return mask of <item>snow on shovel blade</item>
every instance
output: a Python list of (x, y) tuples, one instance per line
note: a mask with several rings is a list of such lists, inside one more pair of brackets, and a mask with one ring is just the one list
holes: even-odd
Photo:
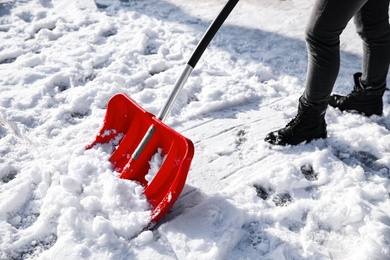
[[(91, 148), (98, 143), (106, 143), (117, 137), (123, 136), (118, 146), (109, 159), (116, 171), (120, 172), (120, 178), (137, 181), (145, 188), (144, 193), (147, 199), (153, 208), (151, 216), (151, 224), (158, 222), (171, 208), (179, 196), (184, 186), (194, 153), (194, 147), (191, 141), (167, 126), (159, 120), (152, 114), (148, 112), (134, 102), (131, 98), (124, 94), (117, 94), (111, 98), (108, 104), (103, 126), (100, 130), (94, 141), (85, 148)], [(152, 180), (148, 183), (145, 178), (149, 170), (149, 161), (157, 152), (161, 148), (161, 156), (165, 156), (165, 160)], [(155, 132), (150, 139), (137, 159), (132, 158), (134, 153), (150, 126), (153, 126)]]

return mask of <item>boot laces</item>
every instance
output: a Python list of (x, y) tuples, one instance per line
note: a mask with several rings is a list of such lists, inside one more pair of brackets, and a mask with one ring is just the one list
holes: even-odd
[(293, 128), (299, 124), (305, 117), (308, 112), (307, 110), (303, 111), (300, 111), (286, 126), (286, 127), (290, 127)]
[(351, 93), (346, 96), (346, 99), (348, 99), (356, 97), (364, 93), (365, 92), (366, 92), (364, 88), (360, 87), (355, 85)]
[(358, 98), (358, 97), (363, 95), (376, 96), (382, 96), (384, 91), (380, 90), (374, 90), (371, 88), (360, 88), (355, 86), (351, 93), (346, 96), (346, 100), (355, 99), (353, 98)]

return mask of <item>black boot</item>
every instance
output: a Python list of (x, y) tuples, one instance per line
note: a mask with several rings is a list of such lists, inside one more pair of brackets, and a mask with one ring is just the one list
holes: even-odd
[(371, 86), (365, 86), (361, 81), (361, 73), (354, 73), (354, 83), (355, 83), (353, 91), (349, 95), (345, 96), (339, 95), (333, 95), (330, 97), (329, 104), (331, 106), (337, 108), (342, 111), (356, 111), (366, 116), (377, 115), (382, 115), (383, 109), (383, 102), (382, 97), (385, 90), (385, 86), (378, 88), (374, 88)]
[(308, 142), (314, 139), (321, 138), (326, 138), (327, 134), (326, 126), (325, 117), (326, 108), (322, 109), (313, 108), (305, 102), (302, 96), (299, 101), (298, 112), (297, 116), (284, 127), (284, 128), (270, 133), (266, 136), (264, 140), (270, 144), (281, 145), (296, 145), (304, 141)]

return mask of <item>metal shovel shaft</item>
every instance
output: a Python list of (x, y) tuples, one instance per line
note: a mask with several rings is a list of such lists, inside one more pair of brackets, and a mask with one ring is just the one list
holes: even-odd
[(165, 118), (169, 113), (173, 106), (173, 105), (177, 98), (184, 85), (191, 73), (193, 69), (192, 65), (191, 67), (187, 62), (187, 64), (181, 74), (177, 80), (171, 93), (168, 99), (163, 107), (160, 111), (157, 117), (159, 120), (164, 121)]
[[(194, 52), (177, 80), (171, 93), (168, 99), (163, 107), (160, 111), (157, 117), (159, 120), (163, 121), (169, 113), (172, 107), (184, 85), (200, 58), (211, 41), (226, 19), (237, 4), (239, 0), (229, 0), (216, 18), (209, 27), (199, 43), (198, 44)], [(137, 159), (142, 151), (149, 141), (153, 135), (155, 131), (154, 127), (152, 124), (149, 129), (146, 133), (144, 137), (132, 155), (132, 159)]]
[(238, 2), (238, 0), (229, 0), (220, 13), (217, 17), (209, 27), (201, 40), (198, 44), (195, 50), (177, 81), (176, 82), (170, 96), (161, 110), (157, 118), (163, 121), (171, 109), (178, 96), (189, 76), (207, 47), (215, 35), (235, 6)]

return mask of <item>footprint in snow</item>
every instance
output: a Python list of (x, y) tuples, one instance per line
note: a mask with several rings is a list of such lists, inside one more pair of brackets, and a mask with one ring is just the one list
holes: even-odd
[(271, 241), (270, 240), (267, 235), (261, 222), (251, 222), (251, 223), (245, 224), (243, 227), (244, 234), (241, 241), (238, 246), (238, 248), (242, 247), (243, 250), (247, 250), (248, 245), (252, 247), (257, 251), (258, 251), (259, 255), (262, 255), (266, 253), (266, 250), (261, 250), (268, 248), (269, 245)]
[(336, 149), (333, 152), (335, 156), (345, 163), (346, 164), (352, 167), (358, 166), (358, 165), (362, 167), (365, 171), (370, 173), (374, 172), (378, 172), (382, 175), (388, 178), (390, 178), (390, 167), (381, 163), (378, 162), (379, 158), (373, 154), (369, 152), (365, 151), (360, 151), (346, 152)]
[(303, 164), (300, 169), (302, 174), (303, 174), (306, 179), (310, 181), (313, 181), (318, 179), (318, 173), (315, 172), (312, 166), (313, 165), (307, 164)]
[(272, 197), (272, 201), (274, 202), (276, 206), (285, 206), (289, 204), (292, 200), (292, 199), (291, 195), (287, 192), (282, 193), (271, 196), (270, 193), (272, 193), (272, 191), (269, 187), (268, 189), (258, 184), (255, 184), (253, 185), (256, 190), (257, 196), (264, 200), (266, 200), (271, 197)]
[(0, 60), (0, 64), (9, 64), (14, 62), (17, 58), (15, 57), (11, 57), (9, 58), (5, 58), (7, 59)]
[(266, 200), (269, 196), (269, 194), (271, 190), (269, 188), (268, 190), (262, 186), (257, 184), (254, 184), (254, 186), (256, 190), (257, 196), (264, 200)]
[(284, 193), (276, 194), (272, 199), (276, 206), (281, 206), (279, 207), (286, 206), (292, 201), (292, 199), (291, 195), (287, 192)]
[(0, 182), (7, 183), (11, 181), (15, 178), (18, 173), (17, 169), (12, 166), (9, 166), (9, 165), (1, 169), (0, 170)]
[(237, 146), (239, 146), (243, 144), (247, 139), (246, 137), (246, 133), (245, 131), (241, 129), (241, 130), (238, 131), (237, 136), (236, 142)]

